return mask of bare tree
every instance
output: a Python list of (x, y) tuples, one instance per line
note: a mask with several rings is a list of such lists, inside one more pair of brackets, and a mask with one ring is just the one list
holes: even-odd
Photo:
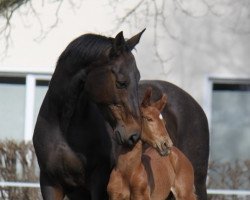
[[(216, 0), (211, 1), (207, 0), (194, 0), (190, 1), (178, 0), (139, 0), (133, 1), (133, 6), (129, 0), (129, 4), (127, 0), (109, 0), (109, 5), (113, 7), (114, 10), (118, 11), (116, 17), (116, 24), (115, 29), (117, 30), (126, 23), (129, 27), (135, 27), (146, 26), (152, 29), (153, 33), (153, 41), (155, 56), (163, 66), (172, 58), (165, 58), (161, 53), (159, 49), (161, 40), (166, 37), (179, 43), (183, 43), (182, 38), (174, 29), (172, 25), (178, 26), (182, 26), (186, 18), (201, 18), (210, 15), (217, 18), (222, 21), (220, 25), (228, 31), (232, 31), (236, 34), (250, 34), (250, 28), (249, 22), (250, 16), (250, 2), (247, 0), (240, 1), (234, 0), (226, 0), (222, 1)], [(181, 18), (181, 20), (177, 20)]]
[[(180, 34), (173, 27), (173, 23), (175, 27), (182, 27), (183, 20), (178, 20), (178, 16), (185, 20), (185, 17), (200, 18), (210, 14), (214, 15), (219, 19), (223, 19), (222, 26), (227, 26), (228, 30), (232, 31), (237, 34), (250, 34), (249, 16), (250, 4), (249, 0), (236, 1), (238, 0), (223, 0), (225, 1), (215, 0), (211, 1), (207, 0), (192, 0), (188, 1), (178, 0), (136, 0), (132, 1), (124, 0), (107, 0), (109, 6), (113, 8), (115, 12), (114, 16), (115, 24), (113, 30), (116, 32), (125, 24), (131, 27), (138, 27), (142, 28), (146, 27), (153, 30), (153, 41), (155, 56), (163, 65), (170, 59), (163, 56), (159, 49), (159, 41), (167, 37), (176, 42), (182, 42)], [(41, 28), (40, 29), (40, 33), (36, 40), (40, 41), (47, 36), (50, 31), (58, 25), (60, 9), (64, 2), (68, 2), (73, 8), (81, 6), (80, 0), (67, 0), (41, 0), (40, 4), (56, 4), (55, 17), (49, 27), (45, 28), (34, 5), (35, 0), (0, 0), (0, 19), (3, 19), (0, 25), (0, 39), (5, 42), (5, 50), (7, 50), (11, 41), (12, 19), (14, 14), (17, 13), (21, 16), (33, 14)], [(18, 12), (22, 7), (26, 7), (27, 12)]]
[[(63, 4), (63, 3), (67, 1), (71, 6), (72, 10), (81, 6), (81, 1), (71, 0), (59, 0), (47, 1), (43, 0), (39, 1), (29, 0), (0, 0), (0, 17), (1, 21), (0, 26), (0, 40), (4, 45), (4, 52), (0, 53), (4, 53), (3, 58), (6, 54), (8, 49), (11, 42), (11, 36), (12, 30), (13, 18), (15, 14), (19, 15), (19, 17), (24, 18), (30, 16), (34, 16), (36, 23), (38, 23), (40, 27), (40, 31), (39, 35), (34, 39), (39, 42), (43, 39), (58, 25), (60, 16), (59, 17), (60, 10)], [(51, 23), (50, 23), (49, 27), (45, 28), (44, 23), (41, 19), (36, 7), (35, 6), (35, 2), (36, 4), (40, 3), (42, 7), (46, 4), (55, 4), (56, 8), (55, 9), (54, 15), (55, 17), (51, 19)], [(25, 19), (23, 19), (24, 26), (26, 26), (25, 22)]]
[[(153, 29), (153, 43), (156, 57), (162, 64), (166, 63), (169, 59), (165, 59), (159, 52), (159, 37), (161, 40), (164, 36), (160, 33), (165, 32), (169, 37), (174, 40), (178, 40), (180, 39), (177, 34), (175, 34), (172, 30), (170, 26), (170, 21), (179, 11), (189, 16), (196, 17), (195, 13), (192, 13), (187, 7), (185, 3), (180, 0), (168, 0), (170, 1), (162, 0), (140, 0), (134, 1), (134, 5), (126, 5), (125, 1), (119, 1), (109, 0), (109, 4), (113, 7), (114, 10), (122, 10), (116, 15), (116, 25), (115, 30), (119, 29), (125, 22), (129, 27), (137, 27), (143, 25)], [(201, 3), (206, 5), (202, 0)], [(123, 7), (122, 9), (119, 7)]]
[(3, 18), (4, 22), (1, 25), (0, 31), (0, 35), (5, 39), (5, 45), (6, 43), (5, 49), (8, 49), (10, 40), (11, 30), (11, 20), (13, 16), (13, 13), (17, 10), (22, 6), (26, 4), (30, 0), (1, 0), (0, 3), (0, 18)]

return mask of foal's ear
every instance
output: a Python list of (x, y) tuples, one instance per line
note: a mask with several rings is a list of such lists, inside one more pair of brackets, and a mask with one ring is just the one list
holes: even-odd
[(143, 29), (142, 31), (126, 41), (126, 44), (129, 51), (132, 51), (137, 44), (139, 43), (141, 36), (146, 29)]
[(125, 50), (126, 44), (123, 34), (122, 30), (121, 32), (118, 33), (114, 39), (113, 44), (113, 45), (110, 51), (110, 55), (111, 57), (114, 56), (118, 55), (123, 51)]
[(147, 107), (151, 105), (150, 101), (152, 94), (152, 88), (150, 87), (148, 87), (144, 95), (143, 102), (142, 100), (141, 106), (143, 107)]
[(152, 104), (152, 106), (156, 107), (160, 112), (164, 109), (167, 103), (167, 95), (165, 94), (163, 94), (160, 100), (159, 100)]

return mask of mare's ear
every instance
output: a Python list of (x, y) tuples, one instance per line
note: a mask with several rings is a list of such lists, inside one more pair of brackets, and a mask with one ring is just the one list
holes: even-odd
[(157, 101), (152, 104), (152, 106), (156, 107), (161, 113), (162, 111), (165, 107), (167, 103), (167, 95), (165, 94), (163, 94), (160, 100)]
[(115, 38), (113, 42), (113, 45), (110, 51), (110, 57), (116, 56), (120, 54), (121, 52), (125, 50), (126, 44), (123, 34), (123, 32), (122, 31), (118, 33)]
[(152, 88), (150, 87), (148, 87), (144, 95), (143, 102), (142, 100), (141, 106), (143, 107), (147, 107), (151, 105), (150, 101), (152, 94)]
[(146, 29), (143, 29), (142, 31), (126, 41), (126, 45), (129, 51), (132, 51), (137, 44), (139, 43), (141, 36)]

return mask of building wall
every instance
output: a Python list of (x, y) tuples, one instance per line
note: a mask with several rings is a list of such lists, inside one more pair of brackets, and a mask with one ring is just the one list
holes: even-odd
[[(157, 49), (162, 59), (167, 61), (163, 63), (158, 61), (155, 56), (154, 41), (154, 34), (152, 24), (142, 24), (137, 27), (133, 27), (130, 34), (127, 27), (121, 29), (125, 30), (125, 37), (132, 35), (147, 26), (147, 30), (144, 34), (134, 53), (143, 79), (158, 79), (170, 81), (190, 93), (204, 109), (208, 117), (211, 131), (211, 146), (215, 140), (228, 137), (224, 129), (214, 129), (214, 127), (225, 127), (232, 126), (228, 131), (240, 128), (240, 133), (244, 133), (240, 141), (248, 141), (250, 131), (247, 125), (242, 126), (234, 125), (238, 123), (228, 123), (232, 118), (225, 117), (226, 113), (216, 113), (215, 110), (232, 109), (233, 104), (226, 104), (229, 97), (221, 93), (217, 97), (213, 89), (214, 83), (241, 84), (245, 84), (247, 87), (250, 83), (250, 28), (249, 17), (250, 5), (244, 1), (231, 1), (227, 0), (212, 6), (212, 12), (192, 6), (193, 14), (188, 14), (180, 10), (170, 13), (167, 23), (168, 30), (163, 28), (159, 29), (156, 39), (158, 45)], [(45, 45), (43, 47), (46, 51), (33, 54), (40, 58), (35, 61), (31, 61), (30, 57), (23, 55), (21, 62), (17, 64), (15, 69), (8, 66), (0, 66), (0, 70), (4, 73), (8, 70), (10, 74), (19, 71), (42, 74), (46, 71), (52, 73), (54, 68), (54, 64), (60, 53), (67, 46), (61, 47), (62, 43), (67, 44), (74, 38), (72, 35), (79, 36), (80, 32), (74, 33), (70, 32), (66, 42), (61, 39), (63, 27), (59, 27), (60, 32), (53, 32), (43, 44), (48, 44), (50, 48)], [(249, 98), (249, 89), (243, 91), (241, 90), (228, 94), (237, 100), (231, 103), (238, 102), (239, 108), (233, 111), (238, 113), (234, 116), (241, 116), (248, 124), (250, 117), (248, 104)], [(19, 114), (11, 114), (6, 111), (7, 107), (2, 102), (1, 109), (1, 118), (5, 118), (9, 123), (12, 119), (22, 124), (22, 119)], [(46, 56), (42, 57), (49, 52), (50, 63), (44, 67), (36, 67), (42, 63), (46, 63)], [(236, 135), (230, 132), (228, 139), (230, 144), (237, 140)], [(25, 64), (34, 62), (34, 66), (28, 66), (29, 70), (23, 70), (22, 65), (26, 68)], [(21, 105), (24, 105), (21, 97), (12, 102), (17, 102)], [(0, 85), (0, 95), (5, 95), (7, 94)], [(20, 132), (25, 131), (26, 125), (19, 126)], [(36, 114), (39, 107), (37, 102), (35, 110)], [(18, 59), (12, 59), (12, 64), (18, 61)], [(56, 50), (56, 55), (49, 50)], [(25, 114), (26, 105), (22, 108)], [(23, 54), (20, 50), (16, 55)], [(8, 129), (7, 122), (4, 132)], [(216, 144), (212, 149), (217, 150)], [(106, 30), (102, 24), (101, 29)], [(245, 111), (243, 116), (239, 114)], [(53, 42), (50, 41), (51, 37), (53, 38)], [(223, 125), (218, 122), (225, 122)], [(238, 96), (233, 96), (238, 92)], [(60, 45), (60, 51), (57, 49)], [(18, 93), (14, 92), (16, 97)], [(52, 37), (56, 35), (56, 39)], [(0, 101), (3, 102), (3, 97)]]
[[(158, 38), (159, 50), (162, 58), (168, 60), (164, 66), (164, 71), (161, 65), (151, 58), (154, 54), (153, 47), (153, 38), (152, 34), (146, 33), (146, 37), (138, 47), (138, 65), (141, 70), (142, 78), (149, 79), (161, 79), (171, 81), (188, 91), (201, 105), (205, 106), (206, 102), (207, 82), (209, 77), (223, 78), (228, 79), (237, 79), (239, 78), (250, 79), (250, 56), (248, 55), (250, 50), (250, 31), (246, 32), (232, 25), (228, 15), (217, 16), (210, 13), (200, 17), (196, 17), (188, 16), (181, 12), (175, 14), (175, 27), (170, 29), (176, 38), (167, 37), (167, 39)], [(250, 22), (250, 18), (244, 17), (239, 23), (243, 23), (242, 21)], [(164, 34), (164, 28), (162, 31), (160, 35)], [(230, 8), (234, 6), (232, 4)]]
[[(153, 45), (152, 41), (154, 37), (150, 34), (146, 35), (146, 44), (138, 47), (138, 65), (141, 71), (143, 79), (160, 79), (172, 82), (179, 86), (191, 94), (203, 108), (207, 115), (209, 122), (211, 138), (211, 159), (219, 161), (225, 161), (241, 159), (249, 159), (247, 147), (250, 140), (250, 112), (249, 107), (250, 97), (250, 58), (249, 54), (250, 46), (250, 17), (249, 19), (250, 7), (249, 3), (243, 6), (241, 3), (234, 2), (216, 10), (217, 13), (207, 13), (201, 16), (196, 17), (187, 15), (182, 12), (176, 13), (172, 22), (176, 25), (173, 27), (169, 26), (169, 29), (176, 38), (170, 37), (164, 41), (160, 36), (158, 39), (158, 49), (161, 56), (168, 61), (161, 67), (161, 63), (150, 60), (150, 54), (154, 56)], [(245, 90), (239, 89), (223, 89), (219, 91), (213, 89), (217, 83), (235, 86), (244, 86)]]

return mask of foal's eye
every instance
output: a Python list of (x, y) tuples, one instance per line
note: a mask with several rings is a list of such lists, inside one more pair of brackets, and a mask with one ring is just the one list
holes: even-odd
[(125, 89), (129, 86), (128, 85), (127, 81), (116, 81), (116, 87), (119, 89)]
[(148, 117), (144, 117), (142, 118), (149, 122), (152, 122), (153, 120), (153, 119)]

